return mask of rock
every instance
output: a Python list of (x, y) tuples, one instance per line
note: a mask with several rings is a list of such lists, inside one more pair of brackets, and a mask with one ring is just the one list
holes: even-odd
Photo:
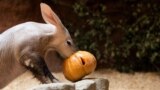
[(100, 79), (96, 79), (94, 80), (96, 84), (96, 90), (108, 90), (109, 86), (109, 81), (107, 79), (99, 78)]
[(75, 90), (75, 85), (71, 83), (54, 83), (50, 84), (46, 84), (40, 85), (29, 90)]
[(107, 79), (99, 78), (97, 79), (87, 79), (83, 80), (73, 83), (68, 83), (70, 82), (66, 83), (59, 83), (45, 84), (40, 85), (35, 87), (29, 90), (108, 90), (109, 86), (109, 83)]
[(76, 81), (75, 86), (76, 90), (96, 90), (96, 85), (94, 80), (82, 80), (77, 82)]

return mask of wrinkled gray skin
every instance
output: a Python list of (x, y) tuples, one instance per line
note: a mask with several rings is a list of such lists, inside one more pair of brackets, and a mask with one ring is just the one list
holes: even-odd
[[(68, 57), (76, 51), (76, 49), (69, 34), (67, 30), (63, 25), (60, 20), (57, 16), (51, 9), (47, 4), (41, 3), (41, 10), (43, 18), (47, 24), (38, 23), (34, 22), (28, 22), (17, 25), (5, 31), (4, 33), (0, 34), (0, 89), (7, 85), (10, 82), (18, 76), (23, 73), (27, 70), (29, 70), (43, 83), (48, 83), (55, 82), (57, 81), (51, 73), (47, 66), (45, 62), (45, 59), (53, 60), (58, 53), (64, 59)], [(56, 64), (52, 62), (46, 61), (51, 64), (49, 66)]]

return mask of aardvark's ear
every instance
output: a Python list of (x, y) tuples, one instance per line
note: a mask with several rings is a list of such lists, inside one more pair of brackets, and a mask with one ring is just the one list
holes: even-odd
[(41, 9), (41, 13), (43, 18), (46, 23), (48, 23), (53, 24), (57, 26), (58, 25), (62, 25), (61, 20), (59, 18), (52, 10), (47, 4), (43, 3), (40, 4)]

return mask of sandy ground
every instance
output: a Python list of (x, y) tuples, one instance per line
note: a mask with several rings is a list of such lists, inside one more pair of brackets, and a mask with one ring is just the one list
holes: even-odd
[(135, 73), (133, 74), (121, 73), (111, 70), (100, 70), (98, 71), (97, 71), (90, 75), (89, 77), (94, 77), (105, 78), (109, 80), (109, 90), (160, 90), (160, 75), (157, 73)]
[[(109, 80), (109, 90), (160, 90), (160, 75), (157, 73), (133, 73), (135, 74), (120, 73), (116, 71), (103, 69), (104, 70), (99, 70), (85, 77), (86, 78), (105, 78)], [(36, 79), (33, 76), (30, 72), (27, 72), (25, 73), (16, 79), (5, 88), (2, 90), (28, 90), (28, 88), (31, 88), (35, 86), (40, 84), (40, 82)], [(61, 82), (68, 82), (64, 77), (62, 73), (58, 73), (54, 74)]]

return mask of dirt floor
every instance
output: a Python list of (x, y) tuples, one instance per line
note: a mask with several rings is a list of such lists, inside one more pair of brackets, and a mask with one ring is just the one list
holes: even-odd
[(90, 77), (96, 77), (105, 78), (109, 80), (109, 90), (160, 90), (160, 74), (156, 73), (135, 73), (133, 74), (121, 73), (111, 70), (104, 70), (106, 69), (97, 71), (89, 76)]
[[(133, 73), (135, 74), (122, 73), (112, 70), (101, 69), (101, 70), (96, 71), (93, 73), (85, 77), (86, 78), (105, 78), (109, 80), (109, 90), (160, 90), (160, 74), (156, 73)], [(2, 90), (27, 90), (32, 87), (40, 84), (40, 82), (36, 79), (33, 76), (30, 72), (27, 72), (25, 73), (16, 79), (5, 88)], [(55, 77), (56, 77), (62, 82), (68, 82), (64, 77), (62, 73), (54, 73)]]

